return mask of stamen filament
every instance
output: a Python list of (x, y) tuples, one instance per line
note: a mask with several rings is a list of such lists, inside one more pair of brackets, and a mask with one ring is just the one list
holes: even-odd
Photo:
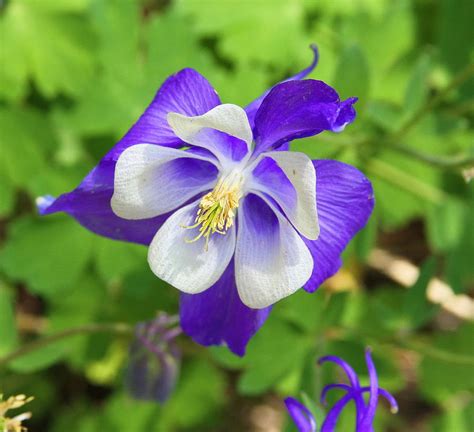
[(199, 227), (199, 234), (192, 239), (184, 239), (188, 243), (192, 243), (197, 241), (204, 236), (205, 240), (205, 249), (207, 252), (210, 236), (215, 233), (223, 235), (233, 226), (233, 220), (235, 216), (235, 209), (238, 208), (241, 192), (242, 177), (240, 173), (234, 172), (225, 177), (220, 179), (213, 191), (212, 191), (202, 197), (194, 224), (189, 226), (181, 225), (184, 229), (194, 229)]

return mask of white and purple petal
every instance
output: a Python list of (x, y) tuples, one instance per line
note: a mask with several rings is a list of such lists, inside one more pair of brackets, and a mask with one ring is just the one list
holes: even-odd
[(184, 69), (167, 79), (159, 90), (151, 103), (136, 123), (118, 143), (106, 154), (95, 168), (90, 172), (76, 189), (71, 192), (62, 195), (55, 200), (47, 199), (47, 206), (40, 198), (39, 212), (43, 215), (59, 212), (66, 212), (75, 218), (79, 223), (95, 233), (115, 239), (144, 244), (149, 244), (158, 229), (166, 219), (168, 215), (159, 216), (151, 219), (131, 221), (123, 219), (113, 213), (110, 203), (113, 194), (115, 165), (121, 153), (127, 148), (134, 145), (144, 143), (172, 147), (180, 147), (184, 145), (182, 141), (172, 131), (167, 121), (166, 116), (168, 112), (175, 112), (189, 116), (200, 116), (220, 104), (218, 95), (206, 79), (197, 72), (191, 69)]
[(301, 81), (291, 81), (282, 83), (273, 88), (263, 101), (255, 117), (254, 135), (256, 146), (254, 151), (255, 155), (277, 148), (282, 144), (298, 138), (312, 136), (326, 130), (336, 132), (341, 131), (345, 125), (353, 121), (356, 114), (352, 106), (358, 99), (351, 98), (341, 102), (338, 95), (333, 88), (321, 81), (315, 80), (303, 80)]
[(340, 256), (347, 245), (357, 232), (365, 226), (372, 212), (374, 204), (374, 196), (371, 183), (360, 171), (353, 167), (341, 162), (329, 160), (313, 160), (317, 175), (316, 189), (318, 217), (320, 230), (318, 239), (314, 241), (305, 239), (305, 243), (311, 252), (315, 264), (310, 278), (304, 287), (306, 291), (313, 292), (320, 286), (322, 282), (337, 272), (342, 264)]
[(312, 161), (304, 153), (275, 151), (262, 154), (263, 158), (252, 173), (252, 179), (249, 188), (262, 192), (272, 197), (295, 228), (305, 237), (312, 240), (317, 240), (319, 233), (319, 229), (316, 200), (316, 173)]
[(238, 230), (235, 254), (235, 270), (237, 287), (242, 302), (249, 307), (258, 309), (267, 307), (293, 293), (304, 285), (310, 276), (313, 268), (313, 262), (310, 252), (297, 232), (284, 216), (267, 200), (261, 195), (249, 194), (241, 202), (238, 215)]
[[(223, 167), (229, 159), (233, 161), (234, 149), (240, 142), (234, 140), (237, 139), (245, 143), (245, 153), (249, 153), (252, 140), (252, 132), (245, 111), (241, 107), (231, 104), (222, 104), (199, 116), (187, 116), (173, 112), (168, 113), (167, 117), (168, 122), (175, 134), (185, 142), (194, 146), (205, 148), (215, 155)], [(227, 139), (227, 135), (234, 138), (230, 143)]]
[(211, 236), (208, 242), (202, 237), (194, 241), (199, 235), (199, 228), (195, 227), (191, 229), (186, 228), (194, 225), (199, 201), (197, 201), (179, 209), (170, 216), (156, 234), (149, 247), (148, 254), (148, 262), (152, 271), (161, 279), (183, 292), (191, 294), (197, 294), (209, 288), (219, 280), (232, 258), (235, 248), (235, 226), (231, 227), (225, 235), (216, 234)]
[(269, 315), (271, 307), (263, 309), (251, 309), (244, 305), (240, 299), (235, 282), (234, 263), (231, 262), (222, 276), (211, 288), (199, 294), (181, 294), (180, 301), (180, 323), (183, 331), (191, 337), (195, 342), (205, 346), (226, 344), (232, 352), (243, 357), (248, 342), (263, 324)]
[(128, 220), (146, 219), (165, 214), (179, 207), (200, 193), (212, 189), (217, 180), (218, 170), (213, 164), (213, 160), (181, 150), (148, 144), (138, 144), (126, 149), (118, 159), (115, 170), (114, 191), (111, 201), (112, 209), (117, 216)]

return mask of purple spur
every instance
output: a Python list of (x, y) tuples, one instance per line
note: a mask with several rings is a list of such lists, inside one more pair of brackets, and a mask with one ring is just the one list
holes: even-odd
[[(356, 409), (356, 419), (355, 432), (373, 432), (373, 424), (378, 402), (378, 397), (382, 396), (389, 402), (392, 413), (398, 413), (398, 405), (394, 397), (386, 390), (379, 387), (377, 373), (372, 358), (370, 349), (366, 349), (365, 354), (365, 358), (369, 375), (370, 385), (365, 387), (361, 386), (357, 375), (352, 367), (340, 357), (334, 356), (325, 356), (319, 359), (319, 364), (330, 362), (336, 363), (344, 372), (347, 377), (349, 384), (340, 383), (330, 384), (324, 387), (321, 393), (321, 403), (326, 406), (326, 397), (328, 392), (334, 389), (344, 390), (346, 394), (329, 410), (319, 432), (335, 432), (338, 419), (342, 412), (349, 402), (354, 401)], [(304, 404), (291, 397), (287, 397), (285, 403), (288, 411), (299, 432), (316, 432), (317, 430), (315, 419), (309, 409)], [(365, 393), (368, 393), (368, 402), (364, 398)]]

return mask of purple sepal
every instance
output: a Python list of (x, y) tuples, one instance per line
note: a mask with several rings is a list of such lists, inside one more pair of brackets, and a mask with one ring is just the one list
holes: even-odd
[[(304, 79), (307, 76), (314, 70), (318, 63), (319, 58), (319, 54), (317, 46), (315, 44), (311, 44), (310, 47), (313, 52), (313, 59), (310, 65), (298, 73), (293, 76), (282, 81), (275, 85), (285, 82)], [(265, 98), (275, 86), (273, 86), (262, 94), (262, 95), (245, 107), (249, 121), (251, 127), (254, 128), (255, 116), (260, 106)]]
[[(331, 409), (328, 413), (322, 426), (321, 432), (334, 432), (336, 427), (337, 421), (344, 408), (350, 401), (354, 401), (356, 405), (356, 432), (373, 432), (373, 422), (377, 408), (378, 396), (380, 395), (387, 399), (391, 406), (392, 413), (398, 412), (398, 406), (395, 399), (389, 392), (384, 389), (379, 388), (376, 370), (371, 356), (371, 352), (368, 347), (365, 353), (365, 357), (369, 375), (370, 383), (370, 387), (360, 387), (359, 380), (356, 374), (350, 365), (340, 358), (335, 356), (328, 356), (322, 357), (319, 361), (319, 365), (328, 362), (333, 362), (339, 365), (344, 371), (349, 379), (350, 385), (344, 384), (330, 384), (325, 387), (321, 394), (321, 402), (325, 404), (326, 394), (333, 389), (340, 389), (347, 392)], [(367, 404), (363, 397), (363, 393), (369, 393), (369, 399)]]
[(218, 282), (207, 290), (199, 294), (181, 294), (180, 301), (180, 321), (183, 331), (187, 334), (196, 342), (205, 346), (226, 344), (233, 353), (240, 356), (245, 354), (247, 343), (263, 324), (269, 315), (271, 307), (260, 309), (251, 309), (244, 305), (240, 299), (237, 290), (234, 273), (234, 265), (232, 261)]
[(317, 432), (317, 427), (316, 422), (310, 410), (303, 404), (297, 400), (291, 397), (287, 397), (285, 400), (285, 404), (289, 413), (293, 420), (299, 432)]
[(112, 211), (110, 205), (113, 189), (115, 165), (118, 158), (125, 149), (133, 145), (146, 143), (179, 148), (185, 144), (174, 135), (166, 119), (166, 115), (171, 111), (191, 116), (201, 115), (220, 104), (220, 100), (216, 92), (205, 78), (193, 69), (183, 69), (166, 80), (151, 103), (136, 123), (116, 145), (106, 154), (95, 168), (90, 172), (76, 189), (59, 197), (55, 200), (40, 198), (39, 212), (43, 215), (59, 212), (65, 212), (71, 215), (82, 225), (97, 234), (115, 239), (144, 244), (149, 244), (160, 227), (169, 215), (164, 215), (144, 220), (127, 220), (117, 217)]
[(273, 88), (263, 101), (255, 117), (254, 137), (256, 144), (254, 155), (279, 147), (283, 143), (296, 139), (315, 135), (326, 130), (336, 132), (341, 131), (346, 125), (354, 120), (356, 113), (352, 106), (358, 98), (351, 98), (341, 102), (339, 96), (333, 88), (319, 80), (301, 80), (286, 82), (279, 84)]
[(177, 327), (168, 327), (174, 323), (173, 318), (165, 314), (161, 314), (158, 318), (150, 322), (137, 324), (135, 331), (135, 337), (130, 347), (129, 354), (129, 362), (126, 375), (126, 386), (129, 392), (134, 398), (142, 400), (151, 400), (163, 403), (169, 398), (175, 387), (179, 374), (181, 354), (175, 342), (175, 337), (181, 333), (181, 329)]
[(306, 244), (312, 255), (315, 264), (311, 277), (303, 288), (309, 292), (313, 292), (328, 278), (338, 271), (342, 263), (340, 256), (343, 251), (352, 238), (366, 225), (374, 207), (374, 196), (371, 183), (360, 171), (353, 167), (341, 162), (330, 160), (315, 160), (313, 162), (316, 172), (316, 199), (320, 230), (320, 234), (317, 240), (313, 241), (304, 239)]
[(370, 385), (369, 390), (369, 399), (367, 408), (363, 417), (360, 423), (360, 429), (363, 431), (367, 430), (367, 432), (371, 430), (377, 407), (378, 401), (379, 390), (378, 382), (378, 378), (374, 364), (371, 356), (371, 352), (370, 348), (367, 348), (365, 354), (365, 359), (367, 366), (369, 374)]

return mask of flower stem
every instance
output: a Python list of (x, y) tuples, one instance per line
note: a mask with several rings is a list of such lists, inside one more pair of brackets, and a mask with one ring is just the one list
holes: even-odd
[(15, 360), (36, 350), (66, 338), (73, 336), (94, 333), (112, 333), (122, 335), (130, 335), (133, 331), (133, 327), (124, 323), (102, 323), (100, 324), (90, 324), (67, 329), (52, 335), (47, 336), (37, 339), (22, 346), (3, 357), (0, 357), (0, 368)]
[(424, 153), (402, 144), (393, 143), (388, 146), (389, 149), (394, 150), (412, 157), (433, 166), (441, 167), (446, 168), (461, 168), (474, 165), (474, 156), (467, 156), (463, 154), (456, 155), (452, 156), (441, 156)]
[(418, 122), (441, 102), (450, 92), (458, 87), (474, 75), (474, 63), (470, 63), (455, 76), (449, 85), (448, 85), (424, 104), (394, 133), (388, 138), (392, 142), (396, 142), (410, 131)]
[(424, 199), (436, 204), (442, 204), (445, 200), (449, 198), (449, 195), (437, 188), (421, 181), (407, 173), (380, 160), (372, 159), (367, 164), (367, 170), (376, 176), (399, 187), (416, 196)]

